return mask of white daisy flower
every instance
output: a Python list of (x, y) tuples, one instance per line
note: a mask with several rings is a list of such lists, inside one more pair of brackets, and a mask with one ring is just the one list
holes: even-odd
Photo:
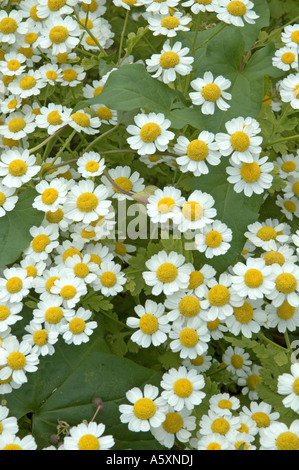
[(164, 313), (165, 309), (162, 303), (158, 304), (150, 300), (146, 300), (145, 305), (137, 305), (134, 309), (138, 317), (128, 317), (126, 321), (127, 324), (130, 328), (139, 329), (131, 335), (131, 340), (143, 348), (147, 348), (152, 344), (158, 346), (166, 342), (170, 329), (169, 320)]
[[(64, 316), (67, 310), (62, 306), (63, 299), (57, 295), (57, 296), (42, 300), (37, 304), (37, 308), (33, 310), (33, 322), (40, 324), (44, 324), (44, 328), (48, 331), (53, 331), (59, 333), (61, 328), (66, 322), (65, 318)], [(54, 286), (54, 280), (53, 283)]]
[(0, 128), (0, 134), (8, 139), (19, 140), (25, 138), (34, 131), (36, 127), (35, 116), (30, 106), (26, 105), (22, 107), (22, 112), (18, 111), (11, 113), (6, 119), (4, 124)]
[(294, 109), (299, 109), (299, 75), (298, 73), (296, 74), (290, 74), (279, 83), (279, 88), (281, 99), (283, 102), (290, 103), (291, 107)]
[(150, 428), (156, 428), (160, 426), (165, 419), (165, 415), (163, 411), (159, 409), (157, 399), (159, 392), (158, 387), (148, 384), (146, 384), (143, 391), (136, 387), (126, 392), (126, 399), (133, 405), (123, 404), (119, 406), (120, 416), (120, 422), (128, 424), (129, 431), (138, 432), (146, 432), (150, 430)]
[(201, 110), (203, 114), (210, 115), (214, 114), (216, 105), (221, 111), (226, 111), (230, 106), (225, 100), (231, 100), (232, 96), (231, 94), (225, 91), (226, 90), (231, 87), (231, 81), (222, 76), (217, 76), (215, 79), (211, 72), (205, 72), (203, 78), (197, 78), (191, 81), (191, 87), (196, 91), (189, 93), (189, 95), (193, 104), (197, 106), (201, 106)]
[(294, 420), (288, 427), (285, 423), (279, 422), (274, 422), (270, 424), (267, 428), (262, 428), (260, 431), (260, 450), (269, 450), (288, 451), (292, 451), (299, 450), (299, 420)]
[(174, 322), (184, 320), (182, 319), (188, 320), (192, 318), (196, 317), (202, 313), (200, 301), (196, 294), (189, 292), (185, 290), (180, 290), (169, 296), (168, 295), (164, 303), (165, 306), (168, 311), (167, 316), (170, 322)]
[(136, 150), (139, 155), (153, 154), (158, 151), (163, 152), (167, 150), (169, 141), (174, 138), (174, 133), (167, 130), (171, 124), (170, 120), (166, 119), (163, 113), (152, 113), (147, 114), (141, 113), (134, 117), (135, 125), (129, 125), (127, 128), (127, 132), (133, 136), (126, 139), (132, 150)]
[[(109, 195), (119, 200), (129, 199), (132, 197), (127, 194), (132, 192), (137, 193), (144, 190), (145, 186), (144, 183), (144, 179), (140, 177), (140, 173), (136, 171), (132, 172), (131, 166), (117, 166), (117, 167), (109, 169), (108, 173), (113, 180), (117, 187), (113, 186), (111, 182), (104, 175), (101, 179), (102, 183), (107, 187), (109, 191)], [(123, 189), (124, 193), (120, 191)]]
[(6, 44), (10, 45), (15, 43), (21, 40), (22, 35), (27, 33), (27, 25), (23, 21), (23, 12), (20, 10), (12, 9), (8, 14), (3, 8), (0, 12), (0, 42)]
[(234, 307), (239, 307), (244, 303), (240, 293), (233, 290), (232, 285), (233, 277), (228, 273), (225, 272), (220, 274), (218, 281), (215, 279), (209, 283), (209, 290), (207, 296), (207, 298), (202, 300), (201, 304), (205, 312), (203, 312), (202, 317), (207, 321), (213, 321), (217, 318), (222, 321), (233, 314)]
[(202, 228), (200, 233), (197, 233), (195, 237), (195, 245), (197, 250), (205, 254), (206, 258), (212, 258), (215, 256), (223, 255), (228, 251), (230, 247), (230, 243), (232, 239), (232, 230), (225, 224), (218, 220), (213, 222), (213, 223)]
[(298, 308), (299, 306), (299, 267), (294, 263), (287, 262), (282, 267), (276, 263), (272, 265), (272, 269), (275, 286), (273, 290), (268, 294), (267, 293), (267, 298), (272, 301), (272, 305), (275, 307), (282, 305), (285, 300), (292, 306)]
[(94, 182), (90, 180), (86, 181), (83, 180), (71, 188), (63, 207), (66, 217), (75, 222), (81, 222), (88, 224), (98, 219), (99, 216), (104, 216), (108, 214), (111, 201), (106, 199), (109, 193), (108, 189), (103, 185), (95, 186)]
[(183, 136), (179, 136), (173, 150), (180, 156), (176, 158), (176, 161), (183, 173), (190, 171), (196, 176), (200, 176), (202, 174), (208, 174), (209, 170), (207, 163), (213, 166), (217, 166), (220, 162), (221, 156), (218, 149), (218, 146), (215, 141), (215, 136), (213, 133), (206, 131), (201, 131), (196, 139), (190, 140)]
[(29, 70), (28, 72), (20, 75), (15, 79), (8, 85), (8, 90), (13, 94), (23, 99), (30, 97), (34, 95), (39, 95), (42, 88), (46, 87), (46, 82), (42, 79), (38, 70)]
[(17, 434), (19, 430), (18, 422), (16, 417), (8, 417), (9, 413), (9, 409), (5, 406), (0, 406), (0, 425), (1, 431), (0, 436), (3, 432), (6, 433), (10, 433), (13, 435)]
[(6, 212), (9, 212), (13, 210), (18, 200), (18, 196), (16, 195), (15, 194), (15, 189), (14, 187), (10, 188), (1, 184), (1, 181), (0, 183), (0, 218), (4, 216), (5, 216)]
[(74, 244), (72, 241), (68, 240), (64, 240), (56, 249), (57, 256), (55, 256), (54, 261), (56, 266), (58, 266), (63, 263), (64, 264), (67, 258), (71, 256), (78, 255), (82, 258), (82, 256), (81, 251), (84, 245), (83, 241), (80, 243)]
[(222, 434), (211, 433), (203, 436), (199, 433), (198, 439), (193, 439), (192, 441), (193, 447), (197, 449), (198, 450), (204, 450), (208, 451), (210, 450), (214, 451), (221, 450), (233, 450), (233, 446), (232, 442), (226, 439), (226, 437), (221, 435)]
[(86, 254), (90, 255), (90, 262), (94, 263), (95, 264), (99, 267), (101, 266), (102, 261), (111, 261), (113, 258), (113, 254), (110, 252), (108, 247), (100, 244), (88, 244), (84, 249), (82, 253), (81, 258), (82, 260), (82, 254), (83, 256)]
[(85, 73), (84, 68), (78, 65), (74, 64), (75, 65), (66, 64), (61, 66), (62, 74), (62, 79), (60, 85), (63, 86), (67, 86), (74, 87), (83, 82), (86, 76), (86, 71)]
[(259, 431), (264, 428), (270, 427), (270, 424), (278, 420), (281, 415), (277, 412), (272, 412), (272, 406), (264, 402), (259, 402), (251, 401), (249, 407), (245, 406), (242, 407), (242, 413), (250, 417), (256, 424)]
[(9, 114), (14, 112), (19, 109), (22, 105), (22, 99), (18, 96), (12, 95), (10, 94), (7, 98), (0, 103), (0, 109), (3, 114)]
[(183, 8), (184, 7), (191, 7), (191, 11), (196, 15), (200, 12), (215, 12), (218, 0), (188, 0), (182, 3)]
[(76, 311), (70, 311), (65, 313), (65, 319), (67, 320), (67, 324), (61, 326), (60, 334), (61, 334), (66, 344), (71, 344), (78, 345), (88, 342), (93, 331), (98, 325), (96, 321), (89, 321), (92, 315), (92, 312), (81, 307)]
[(26, 57), (22, 54), (19, 53), (15, 51), (11, 52), (9, 52), (5, 54), (4, 59), (0, 61), (0, 72), (5, 76), (11, 76), (15, 77), (21, 74), (25, 71), (26, 67)]
[(37, 450), (37, 445), (33, 436), (31, 435), (26, 435), (25, 437), (21, 438), (8, 431), (4, 431), (0, 436), (0, 449), (3, 450), (11, 450), (32, 451)]
[(45, 18), (50, 17), (50, 18), (54, 15), (68, 15), (73, 12), (72, 6), (76, 6), (77, 2), (76, 0), (68, 0), (66, 5), (64, 1), (55, 1), (43, 0), (39, 0), (37, 7), (37, 13), (40, 18)]
[(293, 47), (297, 48), (299, 45), (299, 24), (297, 23), (298, 24), (290, 25), (286, 26), (283, 30), (281, 35), (281, 39), (283, 43), (284, 43), (289, 47)]
[(230, 161), (231, 166), (226, 167), (226, 171), (229, 175), (227, 179), (228, 182), (234, 185), (234, 191), (238, 193), (244, 192), (245, 196), (250, 197), (254, 194), (262, 194), (265, 189), (269, 189), (272, 185), (273, 177), (270, 173), (274, 168), (273, 162), (268, 162), (268, 157), (256, 158), (250, 163), (241, 163), (236, 164), (231, 158)]
[(6, 331), (10, 326), (15, 324), (17, 322), (22, 319), (22, 315), (17, 315), (22, 311), (23, 307), (23, 306), (22, 302), (17, 303), (5, 302), (0, 301), (0, 333), (2, 336), (2, 333)]
[(91, 255), (87, 254), (81, 255), (83, 256), (76, 255), (67, 258), (65, 261), (66, 270), (80, 279), (81, 279), (87, 284), (91, 284), (97, 279), (99, 271), (99, 266), (95, 263), (91, 261)]
[(68, 308), (66, 309), (74, 308), (80, 300), (83, 295), (86, 295), (87, 291), (87, 287), (83, 280), (77, 277), (68, 275), (62, 275), (60, 279), (55, 280), (54, 284), (51, 290), (52, 293), (58, 295), (62, 298), (64, 307)]
[(211, 266), (205, 263), (200, 269), (192, 271), (190, 274), (188, 290), (195, 294), (198, 298), (206, 297), (208, 290), (209, 281), (216, 277), (216, 270)]
[(56, 16), (49, 17), (46, 23), (46, 27), (42, 29), (40, 38), (39, 39), (39, 45), (41, 49), (47, 51), (51, 46), (52, 54), (55, 55), (62, 53), (69, 52), (75, 48), (79, 42), (80, 34), (80, 30), (78, 25), (76, 21), (69, 16), (69, 15), (63, 18), (58, 15), (54, 15)]
[(167, 448), (172, 448), (176, 440), (180, 442), (187, 443), (192, 435), (190, 431), (194, 431), (196, 428), (196, 420), (195, 416), (191, 416), (192, 410), (188, 410), (184, 408), (179, 412), (174, 410), (172, 407), (169, 407), (166, 413), (164, 422), (159, 427), (150, 429), (152, 434), (158, 442)]
[(182, 42), (175, 42), (173, 46), (171, 46), (168, 39), (164, 44), (160, 54), (153, 54), (150, 59), (146, 59), (147, 71), (150, 73), (155, 72), (152, 76), (155, 78), (161, 77), (162, 81), (165, 83), (175, 82), (176, 78), (176, 74), (183, 76), (189, 75), (192, 70), (192, 63), (194, 62), (194, 58), (186, 55), (191, 51), (186, 47), (182, 47)]
[(180, 224), (178, 225), (178, 229), (183, 233), (190, 229), (192, 230), (201, 229), (208, 224), (210, 224), (213, 222), (213, 218), (216, 217), (217, 213), (216, 209), (214, 207), (215, 201), (213, 197), (209, 194), (200, 190), (194, 190), (189, 196), (187, 200), (182, 207)]
[(286, 408), (291, 408), (297, 414), (299, 409), (299, 363), (291, 364), (290, 373), (284, 373), (278, 376), (277, 387), (277, 393), (286, 397), (282, 400), (283, 404)]
[(93, 287), (95, 291), (100, 291), (105, 297), (118, 295), (118, 293), (122, 291), (127, 280), (126, 279), (124, 272), (121, 271), (121, 265), (114, 263), (114, 261), (109, 261), (103, 260), (101, 263), (99, 272), (97, 280), (93, 282)]
[(229, 330), (233, 335), (237, 336), (241, 334), (247, 338), (251, 338), (253, 334), (258, 333), (267, 320), (267, 315), (261, 307), (263, 306), (263, 300), (252, 300), (248, 299), (239, 307), (235, 307), (233, 315), (232, 315), (226, 319), (226, 324)]
[(54, 213), (57, 209), (62, 207), (66, 199), (71, 184), (60, 178), (56, 178), (48, 182), (42, 181), (36, 185), (36, 190), (40, 195), (35, 197), (34, 201), (32, 206), (41, 211), (46, 212), (50, 211)]
[[(100, 45), (105, 49), (110, 48), (113, 44), (114, 32), (113, 32), (110, 24), (106, 18), (100, 17), (99, 20), (100, 20), (99, 25), (94, 36), (97, 40)], [(92, 37), (90, 36), (88, 32), (84, 32), (83, 35), (82, 44), (87, 51), (91, 50), (92, 51), (98, 51), (98, 45)]]
[(32, 277), (27, 278), (27, 270), (19, 267), (13, 267), (11, 268), (5, 268), (0, 279), (0, 301), (3, 302), (17, 303), (22, 302), (23, 298), (27, 296), (32, 286)]
[[(50, 64), (46, 64), (40, 67), (39, 70), (40, 75), (43, 80), (48, 84), (52, 86), (54, 86), (61, 83), (62, 79), (62, 71), (61, 67), (56, 64), (52, 63)], [(50, 102), (49, 105), (51, 104)]]
[(39, 227), (34, 226), (29, 230), (30, 234), (33, 238), (29, 246), (24, 250), (24, 256), (29, 256), (36, 260), (37, 262), (41, 260), (47, 260), (50, 254), (59, 244), (58, 237), (59, 239), (59, 231), (55, 226), (47, 225), (44, 228), (43, 226)]
[(268, 267), (263, 259), (247, 258), (246, 263), (238, 262), (232, 267), (233, 276), (232, 277), (232, 284), (235, 291), (244, 298), (248, 297), (250, 299), (261, 299), (265, 296), (269, 296), (275, 287), (273, 271), (272, 269), (274, 265)]
[(160, 1), (152, 0), (142, 0), (142, 2), (145, 6), (146, 7), (146, 11), (152, 13), (156, 14), (159, 13), (163, 15), (168, 15), (169, 13), (169, 8), (173, 9), (178, 5), (179, 1), (180, 0), (158, 0)]
[(30, 345), (23, 341), (19, 343), (19, 342), (15, 336), (11, 336), (4, 339), (1, 349), (0, 350), (0, 380), (5, 380), (12, 376), (12, 379), (17, 383), (21, 385), (27, 381), (26, 373), (32, 373), (36, 371), (39, 360), (37, 355), (32, 353)]
[(163, 374), (162, 379), (160, 384), (163, 389), (159, 403), (163, 404), (163, 401), (173, 408), (174, 410), (179, 412), (185, 408), (188, 410), (192, 410), (193, 408), (201, 403), (206, 394), (201, 391), (205, 385), (205, 381), (203, 375), (197, 373), (197, 371), (193, 369), (189, 371), (184, 366), (180, 366), (178, 369), (172, 368), (167, 372)]
[(293, 68), (298, 70), (298, 59), (297, 48), (293, 46), (287, 47), (289, 46), (285, 46), (275, 51), (275, 55), (272, 59), (272, 65), (275, 67), (284, 71), (288, 71)]
[(299, 174), (299, 152), (295, 155), (290, 153), (291, 154), (283, 155), (277, 158), (275, 163), (279, 166), (280, 171), (279, 174), (281, 178), (285, 179), (289, 177), (289, 176), (293, 176), (297, 178)]
[(28, 150), (23, 150), (22, 153), (18, 150), (9, 150), (6, 152), (2, 153), (1, 157), (0, 166), (0, 176), (3, 177), (1, 183), (5, 186), (9, 188), (19, 188), (24, 184), (28, 182), (39, 172), (40, 168), (38, 165), (35, 165), (36, 159), (34, 155), (30, 155)]
[[(241, 428), (240, 426), (241, 431), (238, 431), (233, 442), (234, 450), (241, 450), (248, 451), (257, 450), (257, 448), (254, 444), (253, 446), (252, 443), (255, 439), (255, 436), (248, 432), (243, 431), (242, 429), (249, 429), (248, 423), (249, 423), (254, 430), (256, 425), (252, 422), (250, 422), (250, 418), (246, 417), (245, 416), (246, 422), (246, 423), (241, 422)], [(241, 415), (240, 418), (242, 420), (245, 418)]]
[(228, 330), (228, 329), (225, 324), (222, 324), (223, 320), (221, 320), (217, 317), (215, 320), (211, 321), (207, 321), (207, 327), (211, 336), (211, 339), (216, 340), (216, 341), (224, 337), (224, 332), (225, 334)]
[(183, 13), (178, 11), (174, 11), (174, 13), (167, 16), (159, 14), (157, 15), (148, 15), (147, 20), (149, 25), (149, 29), (152, 31), (154, 36), (161, 35), (167, 36), (168, 38), (176, 36), (178, 31), (188, 31), (191, 29), (187, 26), (190, 22), (190, 17), (183, 15)]
[(153, 223), (159, 223), (163, 224), (171, 220), (176, 224), (180, 221), (181, 215), (181, 208), (185, 202), (185, 198), (181, 194), (180, 190), (172, 186), (165, 186), (162, 190), (158, 188), (148, 199), (148, 203), (146, 206), (147, 213)]
[(298, 328), (299, 324), (299, 308), (294, 307), (289, 304), (286, 299), (280, 306), (276, 307), (271, 304), (266, 304), (265, 309), (267, 316), (267, 326), (270, 328), (277, 328), (280, 333), (284, 333), (287, 331), (294, 331)]
[(187, 323), (185, 321), (180, 319), (173, 323), (171, 330), (168, 337), (173, 340), (169, 343), (170, 348), (174, 353), (179, 352), (180, 357), (183, 359), (189, 358), (190, 359), (196, 359), (197, 356), (206, 353), (208, 349), (208, 344), (210, 340), (210, 336), (206, 324), (198, 317), (189, 319)]
[(261, 366), (254, 364), (249, 372), (247, 372), (243, 375), (237, 378), (237, 384), (242, 387), (241, 393), (244, 395), (248, 395), (249, 400), (258, 400), (259, 396), (256, 390), (256, 385), (257, 385), (261, 383), (261, 378), (259, 374), (261, 369)]
[(299, 216), (299, 199), (296, 197), (287, 198), (282, 196), (278, 193), (276, 199), (275, 204), (279, 207), (280, 207), (281, 211), (286, 217), (286, 218), (291, 221), (295, 218), (294, 217), (298, 218)]
[(109, 250), (112, 251), (113, 255), (118, 258), (122, 261), (126, 263), (133, 257), (132, 253), (135, 253), (137, 249), (136, 246), (118, 241), (115, 242), (115, 243), (109, 246)]
[(211, 433), (220, 434), (221, 436), (225, 436), (226, 441), (232, 442), (236, 436), (238, 430), (240, 426), (240, 420), (239, 416), (235, 416), (230, 412), (224, 416), (218, 413), (208, 409), (208, 413), (202, 416), (199, 424), (200, 428), (200, 435), (210, 435)]
[(289, 175), (291, 176), (288, 176), (285, 182), (286, 182), (286, 184), (284, 188), (282, 188), (283, 193), (285, 198), (299, 197), (299, 179), (296, 175), (296, 177)]
[(49, 103), (48, 106), (42, 106), (40, 109), (40, 113), (36, 117), (36, 123), (39, 128), (47, 129), (48, 134), (52, 135), (58, 130), (67, 125), (71, 122), (70, 116), (72, 111), (71, 109), (61, 105), (52, 103)]
[(44, 356), (48, 355), (50, 356), (54, 354), (55, 350), (54, 345), (58, 340), (58, 336), (59, 334), (54, 327), (43, 328), (42, 323), (37, 323), (34, 319), (25, 327), (25, 331), (29, 334), (25, 334), (22, 339), (24, 342), (29, 344), (32, 349), (32, 353), (38, 356)]
[(240, 404), (240, 400), (236, 397), (232, 395), (232, 396), (228, 393), (219, 393), (212, 396), (209, 401), (209, 409), (217, 415), (222, 416), (231, 415), (232, 411), (234, 411), (239, 410)]
[(191, 265), (185, 263), (185, 257), (173, 251), (168, 254), (163, 250), (157, 254), (152, 256), (145, 264), (146, 268), (150, 271), (144, 271), (142, 274), (146, 284), (152, 287), (152, 295), (160, 295), (162, 292), (166, 295), (170, 295), (180, 290), (187, 288), (189, 283), (189, 276), (192, 269)]
[(250, 374), (250, 368), (252, 364), (249, 353), (246, 353), (244, 348), (236, 347), (229, 346), (224, 352), (222, 356), (222, 362), (227, 365), (227, 370), (232, 373), (234, 378), (243, 377), (246, 373)]
[(59, 208), (55, 211), (48, 211), (45, 213), (45, 217), (43, 223), (43, 225), (48, 224), (52, 224), (56, 226), (57, 228), (63, 232), (67, 232), (68, 229), (71, 222), (69, 219), (67, 219), (62, 209), (60, 208)]
[(266, 251), (275, 250), (279, 248), (280, 244), (288, 243), (290, 238), (289, 232), (290, 230), (288, 226), (283, 223), (279, 223), (278, 219), (272, 219), (268, 218), (263, 222), (256, 222), (248, 225), (247, 230), (244, 234), (248, 239), (254, 246), (259, 247)]
[(112, 435), (103, 435), (105, 431), (105, 425), (101, 423), (99, 424), (94, 422), (86, 423), (84, 422), (76, 426), (71, 427), (68, 436), (64, 437), (62, 448), (64, 450), (72, 450), (70, 451), (79, 450), (109, 450), (113, 447), (115, 443), (114, 439)]
[(93, 117), (88, 113), (83, 110), (78, 110), (80, 111), (77, 111), (71, 115), (71, 119), (69, 123), (70, 126), (78, 132), (83, 132), (89, 135), (94, 135), (98, 133), (99, 133), (99, 127), (101, 126), (101, 122), (99, 118), (97, 117)]
[(135, 7), (137, 7), (143, 5), (143, 2), (140, 0), (113, 0), (113, 3), (118, 7), (122, 7), (126, 9), (126, 10), (130, 10)]
[(217, 18), (222, 21), (229, 24), (239, 27), (245, 26), (245, 23), (254, 24), (259, 17), (253, 10), (254, 3), (249, 0), (218, 0), (216, 7)]

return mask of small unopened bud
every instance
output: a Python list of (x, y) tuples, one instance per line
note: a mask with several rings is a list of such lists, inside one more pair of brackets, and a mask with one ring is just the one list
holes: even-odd
[(101, 398), (95, 398), (93, 401), (93, 405), (97, 408), (99, 408), (99, 411), (103, 411), (104, 407), (104, 406), (103, 402)]
[(50, 437), (50, 442), (53, 444), (57, 444), (58, 442), (58, 436), (56, 434), (52, 434)]

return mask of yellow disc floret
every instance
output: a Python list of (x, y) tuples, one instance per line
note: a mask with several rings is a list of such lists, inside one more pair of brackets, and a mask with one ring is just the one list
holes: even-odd
[(79, 450), (91, 451), (100, 449), (100, 445), (99, 441), (94, 435), (90, 434), (86, 434), (81, 437), (78, 442), (78, 446)]
[(161, 132), (161, 127), (157, 124), (153, 122), (150, 122), (143, 125), (140, 131), (140, 138), (141, 138), (143, 142), (149, 143), (153, 142), (160, 136)]
[(159, 60), (160, 66), (164, 69), (169, 69), (174, 67), (179, 64), (180, 60), (180, 58), (178, 54), (172, 51), (167, 51), (169, 52), (164, 52), (160, 57), (160, 62)]
[(250, 140), (248, 136), (245, 132), (241, 131), (237, 131), (231, 135), (230, 141), (232, 146), (235, 151), (242, 152), (246, 151), (249, 148), (250, 144)]
[(117, 277), (116, 276), (113, 272), (107, 271), (102, 274), (100, 279), (103, 286), (108, 288), (113, 287), (116, 283), (117, 281)]
[(14, 351), (9, 354), (7, 360), (7, 365), (13, 370), (20, 370), (24, 368), (26, 364), (26, 357), (22, 353), (18, 351)]
[(208, 155), (209, 154), (209, 150), (208, 146), (204, 141), (197, 139), (195, 139), (190, 142), (187, 147), (187, 154), (190, 159), (194, 161), (201, 161), (205, 159)]
[(164, 422), (162, 423), (163, 429), (167, 432), (171, 434), (174, 434), (181, 430), (183, 426), (183, 419), (179, 413), (175, 412), (170, 412), (166, 414), (166, 418)]
[(138, 400), (137, 400), (134, 405), (133, 407), (133, 411), (136, 417), (142, 420), (147, 420), (151, 418), (156, 412), (156, 406), (152, 399), (146, 398), (142, 398)]
[(202, 88), (201, 93), (203, 97), (206, 101), (215, 102), (221, 97), (221, 90), (219, 86), (216, 84), (212, 83), (206, 85)]
[(226, 286), (219, 284), (214, 286), (209, 290), (208, 295), (208, 299), (211, 305), (216, 306), (222, 306), (226, 304), (230, 299), (230, 294), (229, 290)]
[(147, 313), (140, 318), (139, 323), (139, 327), (144, 334), (150, 335), (154, 334), (158, 329), (159, 325), (158, 320), (153, 314)]
[(156, 272), (157, 277), (160, 282), (165, 283), (173, 282), (176, 278), (178, 273), (176, 266), (171, 263), (168, 262), (161, 264), (158, 268)]
[(287, 294), (292, 292), (296, 289), (297, 285), (297, 281), (295, 277), (295, 276), (290, 273), (283, 273), (278, 275), (275, 281), (277, 291)]
[(193, 386), (189, 379), (182, 378), (177, 380), (176, 380), (173, 386), (173, 390), (176, 395), (182, 398), (186, 398), (190, 396), (192, 394), (193, 390)]
[(73, 318), (69, 323), (69, 328), (71, 332), (75, 335), (77, 335), (83, 333), (86, 327), (86, 324), (84, 320), (80, 318)]

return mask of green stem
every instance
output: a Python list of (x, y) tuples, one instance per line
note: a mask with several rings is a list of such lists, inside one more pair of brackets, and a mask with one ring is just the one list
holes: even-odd
[(79, 17), (78, 14), (74, 8), (73, 12), (74, 12), (75, 19), (79, 25), (80, 26), (86, 31), (93, 40), (104, 56), (108, 56), (107, 52), (104, 49), (101, 45), (98, 40), (91, 31), (85, 24), (81, 22)]
[(291, 136), (290, 136), (279, 139), (266, 144), (263, 148), (265, 149), (270, 147), (276, 144), (277, 144), (289, 141), (298, 139), (299, 138), (299, 134)]
[(120, 65), (122, 51), (124, 39), (125, 34), (128, 22), (129, 14), (130, 14), (130, 10), (127, 10), (126, 14), (122, 31), (120, 39), (119, 51), (118, 56), (118, 65)]
[(208, 38), (204, 41), (197, 47), (196, 47), (195, 51), (196, 50), (202, 47), (206, 44), (217, 35), (228, 25), (226, 23), (224, 24), (214, 33)]
[(287, 352), (286, 348), (283, 347), (271, 340), (262, 333), (261, 332), (258, 334), (259, 338), (260, 338), (264, 341), (281, 350), (285, 352)]
[(69, 126), (67, 125), (58, 130), (52, 135), (50, 136), (38, 145), (35, 147), (29, 150), (30, 155), (31, 154), (35, 152), (41, 148), (58, 135)]
[(290, 353), (292, 350), (290, 341), (287, 329), (284, 334), (284, 336), (287, 348)]
[(87, 152), (97, 143), (102, 139), (110, 134), (115, 130), (116, 130), (119, 125), (118, 123), (117, 125), (103, 134), (102, 134), (95, 139), (86, 147), (85, 152)]
[[(54, 165), (57, 160), (61, 154), (62, 154), (66, 147), (68, 147), (70, 143), (77, 131), (75, 130), (73, 130), (69, 137), (66, 140), (63, 145), (60, 149), (59, 151), (56, 155), (53, 160), (52, 165)], [(47, 168), (43, 171), (46, 172), (50, 171), (49, 170), (49, 168)]]

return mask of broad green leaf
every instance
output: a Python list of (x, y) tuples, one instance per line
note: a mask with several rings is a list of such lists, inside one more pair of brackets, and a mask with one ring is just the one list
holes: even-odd
[(159, 385), (161, 378), (157, 372), (138, 365), (127, 359), (118, 357), (110, 353), (107, 346), (102, 337), (99, 324), (88, 343), (79, 346), (67, 345), (61, 340), (56, 348), (55, 354), (41, 359), (38, 370), (33, 374), (28, 374), (28, 383), (6, 396), (11, 415), (19, 419), (30, 413), (32, 421), (32, 433), (41, 449), (50, 445), (50, 436), (56, 433), (56, 428), (59, 420), (65, 421), (71, 426), (77, 425), (84, 420), (90, 421), (94, 415), (95, 409), (92, 401), (96, 398), (101, 398), (105, 409), (98, 414), (96, 421), (104, 423), (106, 427), (105, 434), (113, 434), (115, 441), (115, 449), (157, 449), (161, 448), (150, 433), (136, 433), (128, 431), (128, 427), (120, 422), (119, 404), (128, 403), (124, 394), (133, 387), (142, 387), (146, 384)]
[(219, 273), (225, 271), (228, 267), (234, 263), (242, 250), (245, 242), (244, 232), (249, 224), (255, 222), (258, 218), (259, 210), (263, 200), (263, 195), (254, 195), (250, 198), (241, 193), (236, 193), (232, 184), (228, 183), (227, 179), (226, 168), (227, 164), (225, 159), (221, 164), (211, 169), (209, 174), (198, 177), (192, 178), (190, 182), (190, 188), (193, 190), (197, 189), (211, 194), (215, 201), (215, 207), (217, 211), (216, 219), (226, 224), (232, 231), (232, 239), (230, 248), (226, 254), (209, 259), (205, 258), (205, 262), (213, 266)]
[(16, 261), (23, 251), (23, 250), (27, 248), (32, 238), (29, 231), (32, 226), (40, 226), (44, 217), (44, 213), (39, 211), (32, 207), (32, 204), (37, 194), (33, 188), (28, 188), (20, 194), (19, 199), (13, 211), (7, 212), (4, 217), (0, 219), (0, 267), (1, 267), (11, 264)]

